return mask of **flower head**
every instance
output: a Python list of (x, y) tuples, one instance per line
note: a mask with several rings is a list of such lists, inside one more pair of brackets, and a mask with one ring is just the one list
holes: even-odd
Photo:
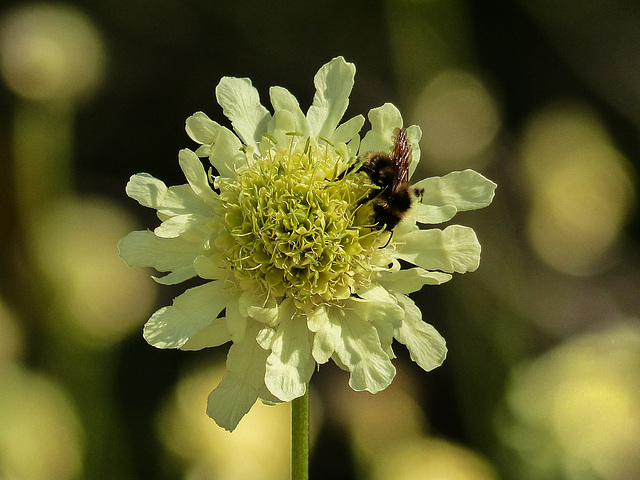
[[(143, 205), (157, 210), (161, 224), (153, 231), (133, 232), (119, 242), (120, 255), (131, 266), (149, 266), (168, 274), (155, 280), (162, 284), (175, 284), (197, 276), (204, 281), (153, 314), (144, 327), (144, 337), (153, 347), (195, 350), (232, 342), (227, 359), (227, 373), (209, 397), (207, 412), (220, 426), (232, 431), (258, 398), (265, 403), (287, 402), (304, 394), (316, 366), (331, 360), (350, 373), (350, 387), (375, 393), (387, 387), (394, 377), (392, 340), (406, 344), (412, 359), (428, 372), (442, 363), (446, 354), (445, 341), (432, 326), (422, 321), (420, 310), (407, 295), (426, 285), (438, 285), (451, 279), (452, 274), (476, 270), (481, 250), (473, 229), (455, 225), (441, 229), (421, 229), (416, 225), (447, 222), (459, 211), (486, 207), (492, 200), (496, 185), (471, 169), (422, 180), (412, 186), (420, 193), (391, 232), (377, 221), (375, 201), (384, 189), (362, 167), (365, 152), (390, 152), (395, 131), (404, 125), (395, 106), (387, 104), (368, 112), (372, 129), (361, 139), (359, 133), (365, 121), (361, 114), (341, 123), (354, 82), (355, 66), (338, 57), (323, 66), (315, 76), (316, 94), (306, 115), (293, 95), (280, 86), (269, 89), (273, 114), (261, 105), (257, 92), (248, 79), (224, 77), (216, 88), (217, 99), (233, 126), (233, 132), (199, 112), (186, 119), (186, 133), (201, 146), (194, 151), (183, 149), (178, 158), (188, 184), (170, 187), (145, 172), (132, 176), (126, 193)], [(407, 174), (412, 174), (419, 159), (420, 127), (410, 126), (403, 130), (413, 153)], [(200, 158), (208, 158), (211, 165), (207, 173)], [(415, 266), (401, 270), (400, 259)]]

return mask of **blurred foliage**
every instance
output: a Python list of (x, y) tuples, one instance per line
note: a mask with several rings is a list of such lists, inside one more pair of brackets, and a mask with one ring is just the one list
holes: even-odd
[(212, 90), (222, 75), (250, 77), (266, 102), (268, 86), (283, 85), (307, 106), (313, 94), (312, 74), (333, 56), (342, 55), (358, 67), (348, 117), (390, 101), (424, 131), (419, 177), (474, 167), (500, 185), (493, 206), (459, 220), (475, 229), (484, 248), (481, 269), (439, 288), (425, 288), (414, 296), (425, 316), (448, 340), (449, 358), (441, 368), (426, 375), (397, 347), (398, 377), (389, 389), (374, 396), (349, 391), (345, 374), (325, 364), (312, 381), (312, 478), (357, 479), (627, 479), (640, 477), (637, 453), (640, 442), (640, 296), (640, 270), (637, 177), (640, 154), (640, 5), (630, 0), (475, 2), (443, 0), (220, 2), (196, 0), (86, 0), (60, 4), (15, 2), (0, 9), (0, 156), (4, 173), (0, 183), (0, 479), (68, 479), (285, 478), (288, 466), (287, 406), (255, 408), (234, 434), (223, 433), (205, 414), (206, 395), (217, 382), (226, 349), (197, 352), (156, 351), (142, 340), (141, 327), (153, 310), (168, 303), (180, 291), (155, 285), (147, 272), (127, 269), (117, 256), (116, 241), (131, 230), (154, 226), (153, 216), (126, 197), (123, 188), (130, 174), (146, 171), (172, 185), (185, 182), (176, 162), (177, 150), (189, 145), (183, 121), (198, 109), (227, 125)]

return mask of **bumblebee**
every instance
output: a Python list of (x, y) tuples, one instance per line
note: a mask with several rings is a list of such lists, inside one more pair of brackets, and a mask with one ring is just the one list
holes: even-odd
[(366, 201), (372, 201), (376, 228), (391, 231), (409, 211), (414, 201), (424, 194), (424, 190), (412, 187), (408, 181), (409, 173), (409, 167), (412, 157), (412, 149), (407, 137), (406, 128), (396, 128), (393, 133), (392, 144), (389, 153), (376, 151), (363, 154), (358, 163), (362, 165), (358, 171), (366, 172), (373, 184), (379, 187), (371, 192)]

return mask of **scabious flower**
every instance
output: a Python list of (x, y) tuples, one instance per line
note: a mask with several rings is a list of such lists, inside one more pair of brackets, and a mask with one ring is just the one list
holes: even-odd
[[(426, 285), (437, 285), (452, 279), (452, 274), (473, 271), (479, 266), (480, 247), (473, 229), (452, 224), (443, 229), (420, 229), (417, 224), (436, 224), (450, 220), (458, 211), (481, 208), (491, 203), (496, 185), (471, 169), (414, 183), (424, 192), (391, 232), (376, 223), (371, 199), (379, 187), (356, 165), (364, 152), (390, 150), (394, 129), (403, 127), (402, 116), (391, 103), (369, 111), (371, 128), (361, 140), (359, 133), (366, 119), (360, 114), (340, 124), (354, 83), (355, 67), (339, 56), (322, 67), (315, 76), (316, 94), (306, 115), (294, 96), (281, 86), (269, 89), (273, 114), (261, 105), (258, 93), (247, 78), (223, 77), (214, 93), (233, 127), (233, 132), (199, 112), (186, 119), (186, 132), (200, 147), (179, 151), (179, 163), (189, 183), (170, 187), (145, 172), (132, 176), (125, 191), (144, 206), (156, 209), (161, 223), (154, 231), (136, 231), (119, 241), (120, 256), (131, 266), (147, 266), (168, 274), (155, 280), (162, 284), (176, 284), (197, 276), (204, 281), (154, 313), (144, 327), (144, 338), (154, 347), (196, 350), (232, 342), (227, 358), (227, 373), (209, 397), (207, 412), (224, 429), (233, 430), (258, 399), (267, 404), (290, 401), (305, 394), (315, 368), (331, 359), (350, 374), (349, 384), (354, 390), (375, 393), (386, 388), (395, 376), (393, 339), (407, 346), (412, 359), (428, 372), (441, 364), (446, 355), (445, 341), (432, 326), (422, 321), (421, 311), (407, 295)], [(419, 161), (420, 127), (408, 126), (405, 131), (413, 152), (410, 175)], [(212, 165), (206, 171), (200, 158), (207, 158)], [(401, 269), (400, 260), (415, 266)]]

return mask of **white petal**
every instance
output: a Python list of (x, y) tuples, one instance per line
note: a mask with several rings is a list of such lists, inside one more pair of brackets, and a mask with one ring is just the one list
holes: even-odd
[(198, 112), (186, 120), (186, 130), (189, 136), (195, 141), (202, 144), (195, 152), (198, 157), (208, 157), (212, 165), (221, 176), (229, 178), (235, 176), (235, 168), (245, 162), (245, 158), (241, 150), (242, 144), (235, 134), (225, 127), (219, 125), (202, 112)]
[(289, 401), (301, 396), (306, 392), (307, 385), (313, 372), (315, 363), (311, 355), (310, 333), (304, 316), (296, 315), (287, 315), (278, 326), (271, 345), (271, 353), (267, 359), (265, 379), (265, 383), (269, 391), (282, 401)]
[(227, 372), (220, 383), (211, 393), (208, 398), (207, 407), (207, 414), (221, 427), (231, 432), (235, 429), (242, 418), (247, 414), (258, 398), (258, 393), (256, 388), (251, 385), (240, 375), (231, 372)]
[(452, 172), (442, 177), (435, 177), (427, 178), (415, 183), (415, 187), (424, 189), (422, 200), (423, 204), (439, 207), (452, 205), (459, 211), (473, 210), (485, 207), (491, 203), (497, 185), (473, 170), (468, 170)]
[(208, 181), (208, 177), (200, 160), (195, 153), (188, 149), (182, 149), (179, 153), (179, 163), (188, 181), (195, 194), (208, 204), (212, 204), (216, 202), (218, 195), (212, 189)]
[(205, 145), (200, 145), (195, 151), (196, 155), (200, 158), (210, 157), (211, 149), (212, 144), (203, 144)]
[(262, 348), (266, 350), (270, 350), (276, 333), (274, 329), (269, 327), (265, 327), (260, 329), (256, 337), (256, 341)]
[(266, 108), (261, 104), (258, 92), (252, 85), (251, 81), (247, 78), (223, 77), (215, 90), (218, 103), (222, 106), (223, 112), (231, 121), (234, 129), (246, 145), (255, 145), (260, 142), (262, 135), (266, 130), (270, 115)]
[(206, 284), (189, 289), (181, 295), (174, 299), (172, 306), (164, 307), (155, 312), (144, 327), (144, 337), (148, 343), (158, 348), (178, 348), (185, 344), (192, 336), (215, 320), (218, 315), (226, 306), (231, 294), (226, 290), (224, 281), (213, 281)]
[(347, 143), (353, 142), (355, 139), (359, 139), (359, 133), (366, 119), (361, 115), (358, 115), (354, 117), (338, 126), (330, 140), (334, 143), (338, 143), (342, 142)]
[(219, 279), (228, 277), (229, 273), (222, 260), (217, 257), (213, 257), (201, 255), (194, 260), (194, 268), (200, 278), (207, 279)]
[(439, 285), (448, 281), (452, 278), (452, 275), (446, 273), (434, 271), (428, 271), (418, 267), (405, 269), (395, 272), (381, 273), (378, 278), (378, 282), (388, 290), (405, 294), (413, 293), (419, 290), (425, 285)]
[(188, 340), (185, 344), (180, 347), (181, 350), (187, 350), (192, 351), (199, 350), (206, 348), (219, 346), (231, 340), (231, 335), (226, 325), (226, 319), (222, 316), (221, 318), (217, 318), (207, 326), (200, 330)]
[(198, 213), (203, 215), (210, 214), (210, 209), (193, 191), (189, 185), (178, 185), (167, 188), (163, 182), (146, 173), (141, 173), (132, 176), (129, 181), (126, 187), (127, 194), (144, 206), (156, 209), (161, 213), (171, 216), (181, 214), (192, 213), (190, 214)]
[(230, 431), (234, 430), (241, 419), (251, 408), (264, 388), (264, 382), (265, 364), (268, 353), (257, 344), (255, 340), (256, 329), (252, 328), (241, 342), (234, 342), (229, 351), (227, 358), (227, 372), (218, 386), (209, 396), (207, 407), (207, 414), (216, 421), (218, 425)]
[(293, 114), (286, 110), (280, 110), (275, 112), (269, 122), (267, 130), (269, 133), (269, 137), (263, 137), (260, 147), (261, 152), (266, 152), (270, 148), (274, 146), (274, 141), (276, 146), (287, 146), (291, 144), (292, 138), (291, 132), (296, 132), (296, 121)]
[(128, 196), (134, 199), (144, 206), (156, 209), (163, 204), (164, 198), (168, 190), (164, 182), (147, 173), (140, 173), (130, 177), (126, 187), (126, 192)]
[(158, 283), (162, 285), (173, 285), (181, 283), (195, 276), (193, 270), (193, 266), (187, 266), (182, 268), (178, 268), (174, 270), (170, 273), (161, 277), (153, 276), (151, 278)]
[(337, 344), (340, 339), (341, 328), (339, 323), (333, 320), (324, 306), (320, 306), (315, 309), (313, 313), (307, 316), (307, 321), (309, 329), (315, 332), (312, 348), (312, 356), (318, 364), (326, 363), (334, 353)]
[(353, 87), (356, 68), (354, 64), (346, 62), (343, 57), (337, 57), (321, 67), (314, 78), (316, 90), (312, 104), (307, 113), (307, 118), (311, 136), (322, 136), (330, 139), (335, 129), (346, 110), (349, 102), (349, 96)]
[(210, 119), (205, 113), (199, 111), (187, 118), (185, 125), (185, 129), (189, 137), (196, 142), (200, 144), (212, 144), (215, 142), (218, 135), (218, 130), (221, 128), (219, 124)]
[(325, 306), (321, 304), (321, 305), (315, 307), (310, 311), (306, 313), (307, 319), (307, 324), (310, 331), (315, 332), (319, 331), (329, 320)]
[(404, 315), (403, 309), (399, 307), (395, 298), (382, 285), (372, 285), (364, 289), (360, 289), (356, 290), (357, 295), (362, 298), (352, 297), (348, 300), (347, 306), (353, 309), (356, 315), (368, 321), (376, 321), (395, 322), (400, 320)]
[(447, 352), (446, 343), (443, 337), (436, 331), (434, 327), (422, 321), (422, 316), (419, 309), (412, 300), (403, 295), (398, 295), (398, 300), (405, 310), (406, 314), (401, 326), (396, 329), (395, 338), (400, 342), (406, 345), (410, 353), (411, 359), (427, 372), (441, 365), (446, 357)]
[(236, 135), (230, 130), (225, 127), (220, 127), (215, 143), (212, 145), (208, 154), (212, 166), (218, 171), (221, 176), (229, 178), (235, 177), (235, 171), (240, 166), (246, 164), (246, 158), (244, 154), (241, 150), (242, 144)]
[(239, 301), (239, 310), (242, 315), (251, 317), (256, 320), (264, 324), (271, 325), (277, 322), (280, 305), (273, 299), (266, 297), (260, 286), (256, 282), (255, 288), (246, 287), (240, 296)]
[(293, 131), (299, 132), (303, 137), (309, 135), (309, 128), (307, 120), (299, 105), (298, 100), (286, 88), (275, 86), (270, 88), (270, 96), (272, 105), (274, 109), (274, 114), (276, 114), (280, 111), (284, 110), (289, 112), (292, 114), (295, 121), (295, 127)]
[(180, 238), (170, 239), (159, 238), (150, 231), (134, 231), (119, 241), (118, 247), (121, 258), (131, 267), (152, 267), (161, 272), (171, 271), (175, 273), (182, 272), (180, 282), (196, 275), (193, 265), (195, 259), (199, 254), (198, 245)]
[(395, 128), (403, 126), (403, 122), (402, 117), (398, 109), (392, 103), (387, 103), (370, 111), (368, 117), (372, 126), (371, 130), (366, 134), (361, 143), (360, 150), (361, 153), (372, 151), (380, 151), (389, 152), (392, 142), (393, 132)]
[(154, 234), (161, 238), (175, 238), (211, 220), (209, 218), (198, 215), (187, 214), (185, 215), (177, 215), (170, 218), (161, 223), (162, 224), (154, 229)]
[(341, 324), (341, 334), (335, 351), (341, 363), (351, 372), (349, 384), (356, 391), (364, 390), (375, 393), (384, 389), (390, 384), (395, 375), (395, 369), (388, 356), (381, 347), (380, 342), (376, 329), (366, 321), (352, 315), (341, 318), (337, 315), (332, 315), (332, 320)]
[(455, 206), (450, 204), (441, 206), (426, 205), (421, 203), (417, 203), (412, 206), (412, 212), (417, 222), (428, 224), (436, 224), (445, 222), (454, 217), (458, 210)]
[(240, 314), (237, 298), (234, 296), (229, 301), (226, 308), (227, 327), (234, 342), (242, 342), (248, 329), (249, 322), (247, 317)]
[(374, 320), (369, 323), (375, 328), (378, 335), (381, 347), (390, 359), (396, 358), (392, 348), (392, 345), (394, 337), (395, 328), (396, 324), (391, 322), (378, 320)]
[(452, 225), (442, 230), (437, 229), (421, 230), (415, 231), (402, 236), (398, 241), (398, 248), (397, 257), (428, 270), (438, 270), (449, 273), (462, 273), (475, 271), (479, 267), (481, 248), (474, 231), (470, 228), (456, 225)]

